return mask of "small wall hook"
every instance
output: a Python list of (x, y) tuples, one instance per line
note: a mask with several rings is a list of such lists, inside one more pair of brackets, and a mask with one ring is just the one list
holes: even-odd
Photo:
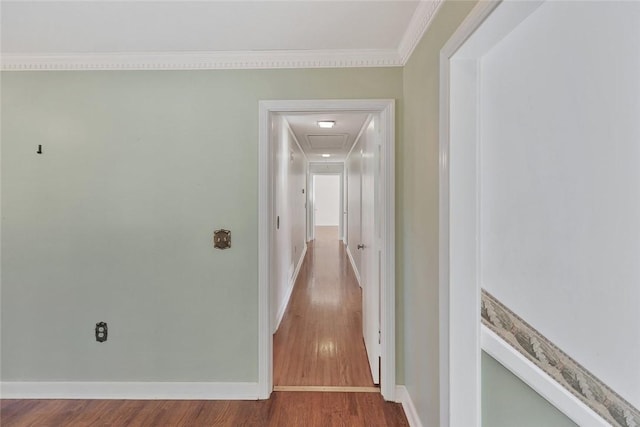
[(36, 153), (38, 154), (42, 154), (42, 145), (38, 145), (38, 149)]

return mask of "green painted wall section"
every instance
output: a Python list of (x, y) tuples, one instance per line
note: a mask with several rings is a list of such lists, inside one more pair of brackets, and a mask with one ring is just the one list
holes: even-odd
[(439, 242), (438, 196), (439, 192), (438, 165), (439, 140), (439, 53), (443, 46), (474, 6), (475, 2), (457, 1), (448, 1), (444, 3), (405, 67), (403, 74), (404, 93), (403, 104), (403, 134), (397, 149), (398, 155), (398, 208), (399, 234), (404, 237), (398, 244), (398, 276), (402, 289), (404, 324), (404, 376), (406, 385), (423, 425), (434, 426), (439, 425), (439, 339), (438, 282)]
[(577, 426), (572, 421), (517, 377), (489, 355), (483, 352), (482, 357), (482, 427), (511, 427), (515, 426), (522, 427), (564, 427)]
[[(2, 381), (210, 381), (257, 382), (258, 209), (258, 99), (362, 98), (402, 98), (402, 72), (401, 68), (351, 69), (90, 72), (10, 72), (2, 73)], [(232, 230), (232, 249), (224, 251), (212, 249), (212, 232), (219, 227)], [(109, 322), (109, 340), (99, 345), (92, 335), (97, 321)], [(36, 155), (37, 144), (43, 145), (43, 155)]]

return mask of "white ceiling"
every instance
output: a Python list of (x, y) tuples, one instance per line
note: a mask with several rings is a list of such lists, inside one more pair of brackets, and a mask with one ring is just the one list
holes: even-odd
[(142, 0), (112, 1), (102, 0), (62, 1), (2, 0), (1, 5), (1, 39), (2, 64), (5, 69), (35, 68), (38, 61), (45, 68), (90, 68), (106, 69), (113, 68), (158, 68), (167, 67), (184, 68), (267, 68), (305, 66), (398, 66), (413, 49), (441, 1), (390, 0), (353, 0), (221, 1), (150, 1)]
[(120, 1), (116, 2), (94, 1), (39, 2), (23, 1), (2, 3), (2, 53), (73, 53), (213, 51), (290, 50), (362, 49), (392, 49), (397, 47), (417, 5), (415, 1), (193, 1)]
[[(344, 161), (360, 131), (363, 127), (369, 115), (368, 113), (324, 113), (318, 114), (298, 113), (284, 116), (301, 147), (310, 162), (339, 162)], [(318, 127), (317, 122), (327, 120), (335, 121), (335, 126), (329, 130)], [(330, 158), (324, 158), (321, 154), (331, 154)]]

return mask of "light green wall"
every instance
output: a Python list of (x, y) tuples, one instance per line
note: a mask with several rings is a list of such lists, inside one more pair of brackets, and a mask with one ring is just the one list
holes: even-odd
[[(399, 67), (370, 69), (250, 70), (238, 71), (6, 72), (2, 76), (2, 380), (85, 381), (257, 381), (257, 225), (258, 99), (345, 98), (402, 98), (402, 71)], [(212, 249), (212, 230), (219, 228), (232, 229), (232, 249), (224, 251)], [(109, 322), (109, 341), (101, 344), (94, 341), (93, 329), (97, 321)], [(43, 145), (44, 155), (35, 154), (38, 143)]]
[(398, 276), (403, 289), (404, 337), (404, 375), (406, 387), (411, 395), (423, 425), (439, 425), (439, 373), (438, 250), (438, 185), (439, 109), (439, 51), (474, 6), (475, 2), (447, 1), (441, 8), (408, 62), (403, 71), (404, 92), (403, 105), (403, 134), (398, 147), (398, 202), (399, 234), (404, 237), (398, 244)]
[(522, 427), (564, 427), (577, 426), (572, 421), (489, 355), (482, 352), (482, 427), (511, 427), (515, 426)]
[[(438, 425), (438, 69), (439, 50), (475, 3), (455, 1), (445, 3), (405, 68), (157, 72), (19, 72), (2, 74), (2, 379), (6, 381), (35, 380), (102, 381), (257, 381), (257, 100), (263, 99), (344, 98), (397, 98), (397, 381), (406, 384), (424, 425)], [(222, 252), (211, 249), (211, 231), (220, 227), (232, 229), (233, 248)], [(96, 344), (92, 327), (101, 319), (110, 323), (109, 342)], [(485, 386), (500, 379), (499, 371), (484, 368)], [(43, 144), (44, 155), (35, 155), (36, 145)], [(536, 399), (525, 392), (521, 399)]]

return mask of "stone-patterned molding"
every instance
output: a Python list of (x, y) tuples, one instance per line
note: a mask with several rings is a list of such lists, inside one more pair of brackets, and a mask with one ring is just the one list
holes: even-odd
[(640, 427), (640, 411), (628, 402), (536, 330), (486, 291), (482, 289), (481, 313), (482, 323), (566, 389), (573, 395), (615, 427)]
[(421, 0), (415, 11), (400, 43), (398, 49), (398, 54), (402, 65), (405, 65), (435, 16), (440, 7), (444, 2), (444, 0)]
[(0, 67), (3, 71), (100, 70), (190, 70), (310, 68), (377, 67), (393, 67), (402, 66), (399, 56), (394, 50), (333, 50), (329, 51), (270, 51), (248, 52), (159, 52), (63, 54), (2, 54)]

